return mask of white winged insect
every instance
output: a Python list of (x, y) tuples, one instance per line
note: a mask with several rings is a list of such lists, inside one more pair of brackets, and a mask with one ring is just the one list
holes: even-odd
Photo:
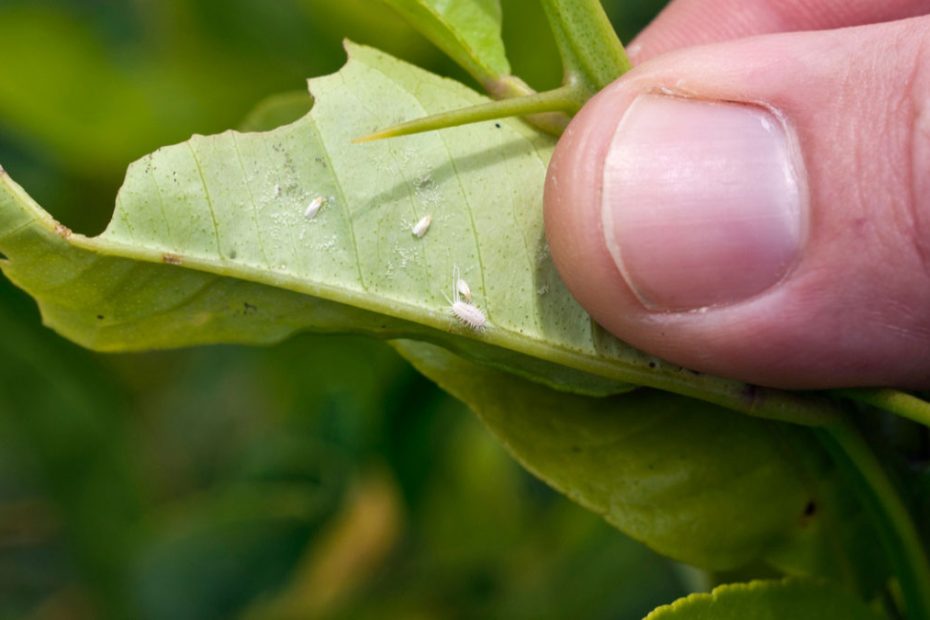
[[(458, 267), (453, 267), (453, 296), (451, 300), (451, 312), (459, 321), (469, 328), (475, 331), (481, 331), (487, 327), (487, 319), (483, 312), (476, 306), (471, 303), (471, 292), (464, 280), (461, 279)], [(467, 301), (462, 300), (463, 295), (460, 284), (467, 290)]]
[(413, 225), (410, 232), (418, 239), (424, 237), (428, 231), (431, 225), (432, 219), (431, 215), (428, 214), (424, 216)]
[(307, 207), (304, 213), (305, 219), (311, 220), (315, 218), (328, 199), (322, 196), (318, 196), (312, 200)]
[(461, 299), (462, 299), (466, 302), (471, 303), (472, 301), (472, 293), (470, 287), (466, 281), (460, 277), (456, 278), (455, 287), (456, 291)]

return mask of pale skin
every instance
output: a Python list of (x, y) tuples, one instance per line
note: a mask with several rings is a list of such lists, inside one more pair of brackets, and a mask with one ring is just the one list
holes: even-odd
[[(545, 199), (547, 235), (556, 264), (571, 291), (599, 323), (620, 338), (648, 352), (693, 369), (776, 387), (814, 389), (855, 386), (930, 388), (930, 0), (676, 0), (628, 47), (636, 68), (593, 98), (579, 113), (561, 139), (550, 166)], [(766, 197), (769, 186), (781, 188), (785, 175), (763, 168), (776, 159), (759, 156), (750, 138), (734, 141), (681, 119), (707, 119), (726, 127), (743, 126), (716, 117), (734, 110), (751, 126), (774, 132), (797, 197)], [(786, 202), (797, 223), (777, 241), (745, 241), (770, 225), (738, 220), (742, 212), (770, 221), (768, 208), (752, 202), (771, 199), (778, 205)], [(656, 149), (651, 148), (656, 116), (638, 110), (674, 97), (670, 110), (697, 109), (665, 128)], [(714, 176), (729, 156), (751, 160), (750, 175), (715, 185)], [(680, 172), (674, 159), (684, 152), (699, 160), (704, 139), (717, 141), (707, 149), (709, 159)], [(688, 218), (705, 207), (726, 223), (715, 228), (703, 217)], [(726, 280), (736, 292), (722, 302), (713, 288)], [(705, 252), (721, 263), (719, 269), (700, 271)], [(640, 188), (640, 169), (664, 181)], [(730, 207), (718, 205), (717, 195), (744, 200)], [(721, 244), (731, 226), (735, 245)], [(686, 133), (683, 146), (669, 132)], [(655, 213), (673, 218), (666, 227)]]

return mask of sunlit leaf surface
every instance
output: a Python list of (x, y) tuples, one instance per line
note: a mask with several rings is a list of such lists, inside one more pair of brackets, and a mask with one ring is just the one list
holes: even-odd
[(423, 34), (480, 82), (486, 83), (511, 72), (501, 37), (501, 9), (499, 0), (382, 0), (401, 14)]
[(695, 594), (657, 609), (647, 616), (646, 620), (780, 620), (789, 618), (793, 620), (820, 620), (826, 618), (842, 618), (846, 620), (877, 620), (878, 616), (852, 595), (833, 586), (803, 581), (787, 580), (783, 581), (760, 581), (743, 584), (724, 585), (707, 594)]

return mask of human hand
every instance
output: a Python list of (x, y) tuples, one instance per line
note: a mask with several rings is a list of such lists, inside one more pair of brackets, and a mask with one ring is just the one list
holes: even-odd
[(930, 16), (929, 0), (676, 0), (629, 48), (638, 67), (594, 97), (576, 117), (560, 141), (549, 168), (545, 199), (547, 235), (556, 264), (571, 291), (601, 325), (632, 345), (689, 368), (776, 387), (813, 388), (870, 385), (930, 388)]

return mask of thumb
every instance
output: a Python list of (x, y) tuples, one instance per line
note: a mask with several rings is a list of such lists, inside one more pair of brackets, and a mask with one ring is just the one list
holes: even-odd
[(771, 386), (801, 388), (877, 385), (930, 388), (930, 17), (841, 30), (772, 35), (677, 51), (645, 63), (592, 99), (568, 127), (550, 163), (545, 196), (547, 234), (555, 262), (570, 289), (597, 321), (624, 341), (686, 367)]

